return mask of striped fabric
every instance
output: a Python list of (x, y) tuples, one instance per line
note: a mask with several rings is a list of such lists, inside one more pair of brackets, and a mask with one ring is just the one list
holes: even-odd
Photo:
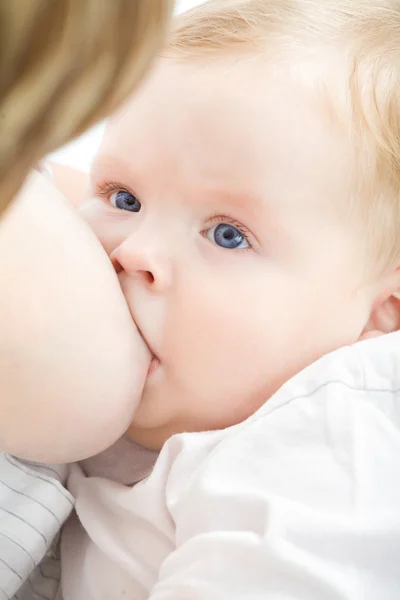
[(57, 539), (61, 527), (73, 509), (73, 498), (63, 486), (67, 473), (67, 467), (63, 465), (43, 465), (36, 463), (18, 460), (4, 452), (0, 452), (0, 600), (31, 600), (36, 599), (55, 600), (59, 591), (60, 570), (57, 549)]

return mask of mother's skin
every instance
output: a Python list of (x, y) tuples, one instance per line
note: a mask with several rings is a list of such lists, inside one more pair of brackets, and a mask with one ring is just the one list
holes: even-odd
[(28, 172), (45, 156), (109, 115), (127, 98), (144, 74), (167, 33), (174, 0), (86, 0), (79, 2), (68, 0), (12, 0), (0, 3), (2, 53), (0, 67), (0, 449), (27, 458), (51, 462), (72, 461), (98, 452), (116, 440), (128, 426), (140, 397), (149, 357), (130, 315), (109, 261), (93, 234), (50, 183), (38, 175), (32, 176), (16, 200), (16, 195)]
[(0, 277), (2, 291), (0, 295), (0, 449), (23, 458), (47, 462), (71, 462), (99, 452), (117, 440), (127, 428), (138, 403), (149, 363), (150, 357), (131, 317), (112, 267), (96, 237), (55, 187), (41, 175), (35, 172), (30, 177), (19, 195), (0, 220)]

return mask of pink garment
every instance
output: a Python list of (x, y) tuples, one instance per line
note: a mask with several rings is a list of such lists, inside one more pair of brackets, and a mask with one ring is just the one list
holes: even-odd
[[(99, 600), (109, 598), (113, 600), (144, 600), (157, 581), (159, 566), (175, 547), (175, 529), (165, 502), (164, 490), (169, 469), (170, 453), (163, 452), (149, 477), (131, 487), (99, 477), (86, 477), (80, 465), (72, 465), (67, 487), (76, 499), (76, 515), (72, 516), (64, 528), (61, 543), (63, 600)], [(84, 524), (84, 530), (79, 520)]]
[(150, 473), (157, 459), (158, 452), (143, 447), (131, 440), (126, 436), (115, 443), (112, 447), (101, 453), (93, 457), (80, 462), (80, 465), (85, 475), (89, 477), (101, 477), (129, 486), (133, 485), (147, 477)]
[[(132, 486), (139, 483), (151, 473), (159, 453), (143, 447), (125, 436), (108, 449), (97, 455), (72, 466), (72, 475), (68, 485), (82, 498), (80, 492), (82, 483), (84, 489), (88, 486), (94, 490), (95, 502), (90, 501), (90, 523), (85, 521), (86, 526), (102, 539), (106, 540), (110, 529), (117, 532), (117, 538), (124, 538), (129, 548), (129, 538), (135, 539), (137, 535), (137, 525), (125, 508), (116, 506), (120, 498), (122, 503), (129, 498)], [(76, 575), (85, 564), (84, 572), (96, 572), (96, 586), (100, 584), (100, 590), (113, 588), (119, 591), (115, 598), (123, 594), (124, 589), (129, 590), (130, 598), (134, 600), (143, 596), (143, 588), (139, 584), (132, 587), (132, 579), (119, 564), (121, 553), (117, 546), (111, 550), (115, 552), (116, 562), (110, 569), (108, 560), (97, 547), (93, 546), (91, 540), (83, 529), (77, 516), (73, 513), (64, 529), (62, 541), (63, 562), (62, 571), (62, 580), (68, 583), (62, 597), (78, 599), (96, 597), (96, 593), (91, 588), (90, 582), (92, 578), (77, 578)], [(104, 579), (104, 588), (101, 583)], [(104, 542), (109, 546), (108, 541)]]

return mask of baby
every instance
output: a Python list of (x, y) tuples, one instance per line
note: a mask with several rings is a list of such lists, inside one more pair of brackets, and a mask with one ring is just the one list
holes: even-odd
[(360, 339), (398, 331), (400, 320), (400, 2), (391, 0), (214, 0), (180, 18), (167, 48), (136, 95), (111, 121), (91, 174), (91, 192), (80, 210), (113, 262), (133, 319), (153, 356), (139, 407), (128, 431), (129, 438), (150, 452), (162, 450), (150, 476), (134, 487), (86, 475), (82, 466), (75, 466), (69, 481), (80, 520), (66, 526), (63, 545), (63, 600), (117, 599), (328, 598), (398, 598), (400, 592), (398, 508), (399, 431), (400, 348), (397, 334), (355, 345)]

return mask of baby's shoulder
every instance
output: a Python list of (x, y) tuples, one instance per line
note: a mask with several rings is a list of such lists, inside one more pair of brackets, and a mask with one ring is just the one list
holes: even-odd
[(279, 417), (274, 415), (302, 415), (306, 422), (313, 421), (327, 420), (333, 424), (339, 414), (343, 417), (345, 413), (355, 419), (365, 411), (370, 412), (374, 410), (380, 412), (398, 428), (400, 424), (399, 402), (400, 398), (400, 331), (395, 333), (372, 339), (341, 348), (326, 355), (302, 371), (290, 380), (250, 418), (242, 424), (242, 430), (252, 430), (259, 420), (266, 422)]
[(229, 597), (243, 597), (243, 590), (251, 590), (264, 597), (278, 589), (286, 591), (288, 598), (298, 597), (300, 586), (305, 598), (320, 590), (319, 598), (331, 594), (334, 585), (340, 596), (375, 598), (385, 589), (386, 597), (397, 598), (399, 586), (396, 548), (399, 544), (398, 509), (400, 502), (400, 435), (399, 431), (400, 369), (400, 333), (344, 348), (324, 357), (289, 381), (255, 414), (240, 425), (225, 431), (171, 438), (169, 452), (175, 454), (165, 493), (169, 519), (174, 525), (177, 550), (165, 564), (158, 590), (173, 590), (173, 596), (195, 584), (214, 597), (229, 584)]
[[(179, 513), (187, 501), (201, 500), (207, 505), (206, 499), (230, 496), (248, 502), (275, 497), (321, 509), (330, 505), (333, 498), (348, 511), (355, 493), (367, 506), (379, 501), (383, 505), (395, 496), (393, 477), (400, 469), (400, 333), (346, 347), (325, 356), (289, 381), (251, 417), (237, 426), (221, 432), (207, 433), (181, 440), (181, 450), (171, 470), (171, 497)], [(400, 483), (396, 502), (400, 502)]]

